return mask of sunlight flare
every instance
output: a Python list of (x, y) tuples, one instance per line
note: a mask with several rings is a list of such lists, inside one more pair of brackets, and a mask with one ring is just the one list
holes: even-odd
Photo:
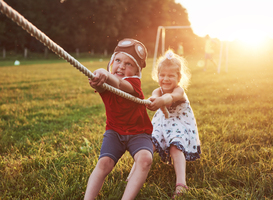
[(239, 0), (222, 1), (210, 0), (205, 1), (197, 0), (188, 1), (184, 0), (175, 0), (183, 5), (182, 6), (186, 8), (194, 33), (202, 37), (208, 34), (212, 37), (222, 40), (226, 40), (230, 41), (235, 40), (239, 40), (250, 45), (260, 45), (267, 38), (273, 38), (273, 28), (272, 24), (273, 18), (273, 13), (271, 10), (272, 4), (270, 0), (251, 1)]

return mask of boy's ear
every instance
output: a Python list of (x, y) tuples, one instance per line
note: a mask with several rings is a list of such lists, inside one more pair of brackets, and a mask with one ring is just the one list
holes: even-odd
[(139, 76), (140, 75), (140, 71), (138, 70), (135, 75)]
[(138, 69), (135, 75), (139, 76), (140, 78), (142, 76), (141, 71), (137, 66)]

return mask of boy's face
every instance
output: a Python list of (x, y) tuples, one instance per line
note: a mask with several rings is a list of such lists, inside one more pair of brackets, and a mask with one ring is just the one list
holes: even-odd
[(116, 76), (121, 79), (124, 77), (137, 76), (139, 76), (139, 70), (134, 61), (128, 56), (122, 53), (119, 53), (115, 55), (113, 64), (112, 69), (112, 74)]

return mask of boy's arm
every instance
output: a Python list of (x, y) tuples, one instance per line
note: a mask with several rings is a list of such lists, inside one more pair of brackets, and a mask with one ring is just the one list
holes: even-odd
[(102, 84), (106, 82), (108, 76), (107, 71), (102, 69), (98, 69), (93, 72), (94, 76), (92, 80), (91, 78), (88, 79), (89, 81), (90, 86), (96, 90), (96, 91), (100, 93), (106, 90), (102, 87)]
[(103, 82), (104, 83), (106, 83), (114, 87), (123, 91), (131, 94), (135, 94), (135, 91), (133, 87), (128, 81), (121, 79), (119, 79), (115, 76), (106, 70), (104, 69), (97, 69), (99, 70), (95, 70), (94, 73), (95, 77), (91, 80), (92, 79), (89, 79), (89, 83), (91, 87), (92, 87), (97, 90), (96, 91), (100, 93), (104, 91), (106, 90), (102, 87)]

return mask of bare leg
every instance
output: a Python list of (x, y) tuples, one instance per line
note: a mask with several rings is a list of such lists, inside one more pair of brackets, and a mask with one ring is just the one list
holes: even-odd
[(128, 181), (125, 191), (123, 195), (122, 200), (133, 200), (136, 196), (143, 185), (148, 175), (152, 162), (152, 155), (150, 151), (146, 150), (140, 150), (139, 152), (135, 154), (134, 158), (135, 162), (135, 168), (131, 175), (131, 176)]
[(115, 164), (113, 160), (111, 158), (107, 157), (102, 157), (98, 162), (95, 168), (91, 174), (89, 178), (85, 194), (84, 200), (94, 200), (95, 198), (98, 194), (103, 184), (105, 177), (110, 173), (113, 168)]
[[(186, 186), (186, 160), (184, 155), (182, 151), (176, 148), (176, 146), (171, 145), (170, 149), (170, 153), (172, 157), (174, 163), (174, 167), (176, 175), (176, 184), (181, 183)], [(180, 190), (175, 192), (181, 192), (181, 191), (183, 188), (178, 186), (176, 189), (176, 190)]]
[(126, 181), (130, 181), (129, 180), (133, 173), (135, 169), (135, 162), (134, 162), (130, 172), (126, 180)]
[[(128, 176), (126, 179), (126, 181), (130, 181), (129, 180), (133, 173), (135, 169), (135, 161)], [(153, 152), (155, 152), (155, 147), (153, 144)]]

